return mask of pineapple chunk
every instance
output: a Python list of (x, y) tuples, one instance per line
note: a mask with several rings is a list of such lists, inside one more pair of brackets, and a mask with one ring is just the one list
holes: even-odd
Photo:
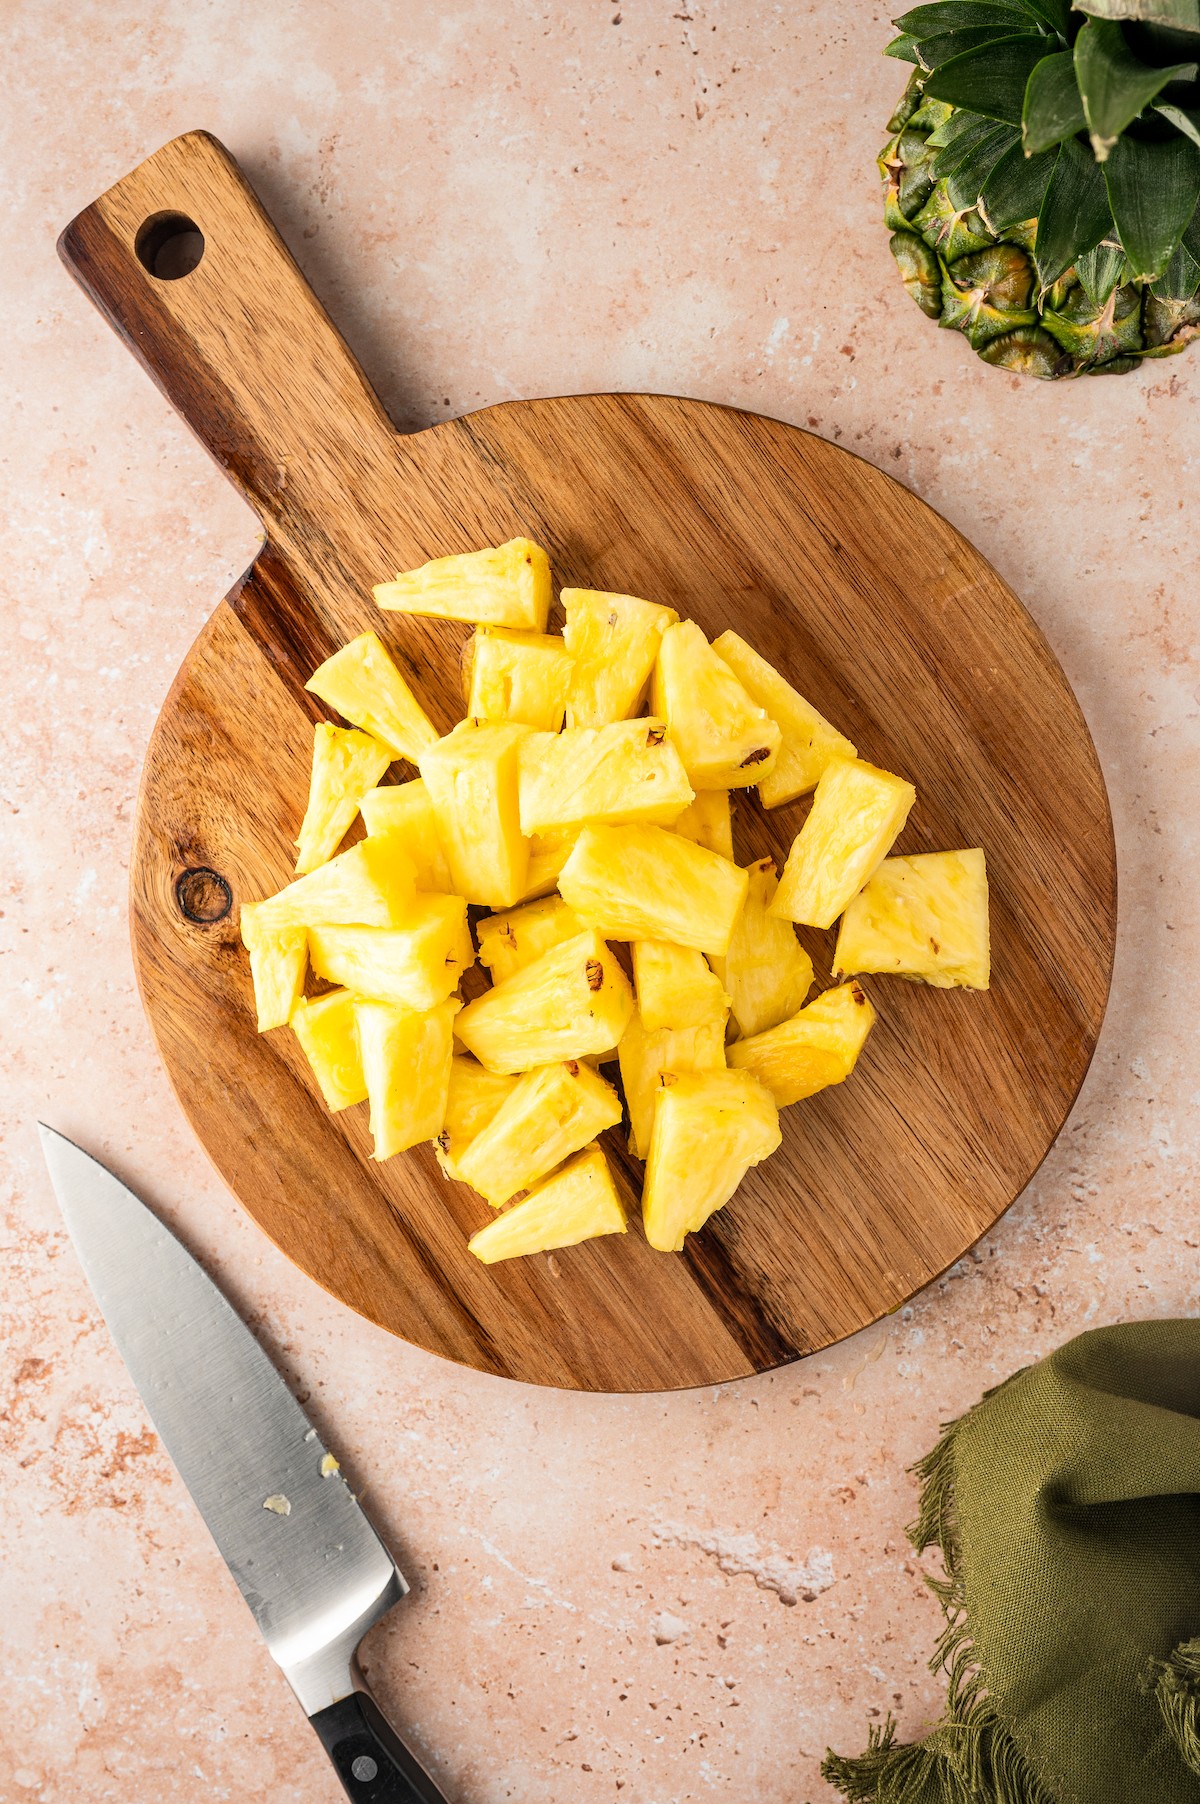
[(694, 794), (678, 754), (661, 721), (642, 719), (615, 722), (601, 728), (568, 729), (561, 733), (530, 733), (520, 747), (520, 822), (524, 834), (560, 833), (588, 822), (614, 824), (639, 821), (665, 825), (672, 823), (691, 801)]
[(812, 960), (798, 942), (791, 924), (768, 913), (778, 886), (774, 862), (767, 857), (748, 867), (749, 888), (745, 905), (736, 924), (727, 956), (714, 962), (714, 968), (730, 997), (732, 1022), (738, 1036), (752, 1036), (793, 1016), (802, 1006), (815, 980)]
[(724, 1018), (716, 1018), (699, 1027), (648, 1030), (635, 1010), (618, 1048), (621, 1078), (630, 1120), (629, 1151), (643, 1160), (649, 1151), (656, 1095), (662, 1083), (664, 1074), (724, 1069), (726, 1064)]
[(708, 642), (699, 626), (690, 620), (671, 625), (663, 635), (651, 686), (651, 711), (665, 719), (693, 787), (698, 791), (754, 786), (773, 770), (781, 740), (780, 728), (753, 699)]
[(731, 1198), (748, 1169), (773, 1153), (781, 1143), (777, 1108), (768, 1090), (747, 1072), (730, 1070), (668, 1075), (657, 1095), (643, 1193), (643, 1219), (647, 1242), (659, 1251), (681, 1251), (687, 1234), (698, 1231), (715, 1211)]
[(489, 720), (515, 720), (533, 728), (556, 733), (562, 727), (573, 662), (560, 636), (517, 632), (506, 629), (479, 627), (469, 642), (463, 657), (470, 672), (467, 701), (469, 716)]
[(610, 937), (629, 940), (662, 939), (711, 954), (725, 954), (748, 888), (747, 874), (731, 862), (660, 826), (585, 826), (561, 872), (558, 885), (565, 900), (582, 920)]
[(332, 858), (358, 813), (363, 796), (376, 785), (392, 761), (392, 749), (365, 733), (320, 722), (315, 728), (309, 799), (298, 840), (297, 874), (308, 874)]
[(548, 896), (556, 889), (561, 872), (573, 848), (578, 833), (572, 832), (560, 837), (556, 834), (532, 836), (530, 840), (529, 866), (525, 889), (518, 900), (522, 902)]
[(375, 603), (382, 609), (544, 633), (552, 597), (551, 572), (546, 554), (535, 542), (517, 537), (500, 546), (439, 558), (373, 588)]
[(713, 649), (729, 667), (755, 702), (762, 706), (781, 729), (782, 741), (774, 768), (757, 783), (760, 799), (767, 809), (779, 806), (811, 791), (833, 758), (854, 759), (857, 755), (855, 746), (832, 726), (790, 684), (739, 635), (728, 630), (714, 642)]
[(522, 1075), (493, 1117), (456, 1160), (460, 1178), (479, 1192), (494, 1207), (499, 1207), (519, 1191), (527, 1188), (622, 1117), (621, 1102), (615, 1089), (586, 1063), (572, 1060), (544, 1065)]
[(401, 836), (390, 833), (369, 837), (260, 903), (251, 906), (258, 926), (273, 928), (347, 923), (386, 927), (402, 925), (413, 906), (416, 891), (413, 869)]
[(432, 803), (425, 782), (418, 778), (405, 783), (372, 789), (362, 798), (361, 813), (368, 835), (394, 831), (399, 834), (413, 866), (418, 889), (444, 894), (452, 892), (453, 885), (449, 867), (438, 835)]
[(305, 686), (345, 718), (390, 748), (392, 756), (415, 763), (421, 751), (438, 737), (436, 731), (380, 639), (373, 631), (359, 635), (326, 661), (314, 673)]
[(646, 1030), (697, 1027), (716, 1020), (723, 1028), (731, 1000), (699, 951), (663, 941), (647, 940), (633, 942), (632, 956), (638, 1012)]
[(439, 835), (451, 871), (453, 891), (473, 903), (506, 908), (522, 898), (528, 881), (529, 845), (520, 828), (518, 801), (518, 757), (520, 744), (531, 730), (517, 723), (464, 721), (420, 756), (419, 765), (431, 799)]
[(589, 932), (555, 947), (466, 1006), (457, 1020), (456, 1030), (459, 1041), (491, 1071), (515, 1072), (561, 1060), (609, 1052), (619, 1043), (633, 1009), (632, 990), (619, 962), (598, 933)]
[(469, 1144), (492, 1119), (519, 1079), (514, 1075), (489, 1072), (469, 1055), (456, 1054), (452, 1059), (444, 1121), (434, 1143), (439, 1164), (447, 1178), (459, 1180), (458, 1159)]
[(678, 619), (674, 610), (627, 595), (565, 587), (560, 597), (566, 617), (563, 636), (566, 647), (575, 661), (567, 702), (568, 727), (598, 727), (636, 714), (656, 660), (663, 631)]
[(363, 997), (418, 1011), (431, 1009), (441, 1003), (457, 988), (464, 970), (474, 963), (475, 956), (464, 901), (459, 897), (425, 894), (417, 896), (404, 927), (387, 929), (352, 925), (313, 926), (308, 933), (309, 956), (316, 975), (343, 985)]
[(490, 916), (477, 923), (480, 962), (488, 968), (494, 984), (501, 983), (557, 945), (583, 934), (587, 930), (561, 898), (554, 896), (530, 902), (515, 910)]
[(436, 1135), (441, 1129), (445, 1116), (452, 1055), (453, 1019), (459, 1005), (457, 1000), (445, 1001), (424, 1012), (382, 1001), (355, 999), (354, 1007), (362, 1064), (370, 1103), (370, 1127), (374, 1142), (374, 1159), (383, 1160)]
[(355, 999), (349, 991), (338, 990), (312, 1000), (300, 1000), (292, 1014), (290, 1024), (307, 1058), (330, 1110), (337, 1112), (365, 1100), (368, 1093), (359, 1046), (354, 1014)]
[(828, 929), (875, 872), (902, 829), (917, 795), (911, 783), (862, 761), (835, 759), (819, 780), (810, 813), (792, 845), (770, 912), (776, 917)]
[(304, 928), (298, 926), (274, 928), (259, 926), (256, 904), (244, 904), (240, 912), (240, 926), (243, 943), (249, 952), (259, 1033), (287, 1024), (302, 995), (308, 963), (307, 937)]
[(887, 972), (940, 987), (988, 988), (990, 979), (989, 914), (985, 854), (980, 849), (891, 857), (881, 864), (864, 890), (849, 904), (841, 923), (834, 963), (834, 976)]
[(825, 992), (787, 1021), (752, 1037), (734, 1042), (726, 1051), (730, 1067), (750, 1071), (771, 1091), (779, 1108), (797, 1102), (828, 1086), (842, 1082), (850, 1074), (877, 1015), (859, 984), (851, 982)]
[(732, 861), (733, 855), (732, 815), (729, 790), (700, 790), (694, 800), (672, 824), (673, 831)]
[(469, 1242), (469, 1250), (486, 1265), (517, 1256), (565, 1248), (602, 1235), (626, 1232), (625, 1213), (605, 1157), (593, 1143), (532, 1190), (525, 1199), (478, 1231)]

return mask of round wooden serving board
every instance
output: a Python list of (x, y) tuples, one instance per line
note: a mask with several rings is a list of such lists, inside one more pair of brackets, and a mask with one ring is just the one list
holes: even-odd
[[(165, 703), (145, 761), (132, 876), (132, 934), (143, 999), (182, 1106), (228, 1184), (275, 1243), (336, 1297), (397, 1335), (459, 1362), (524, 1381), (608, 1391), (684, 1388), (761, 1372), (845, 1337), (898, 1306), (960, 1257), (1022, 1191), (1063, 1125), (1096, 1044), (1108, 990), (1115, 932), (1115, 852), (1104, 785), (1087, 727), (1060, 667), (1024, 608), (968, 541), (899, 484), (829, 443), (771, 419), (662, 395), (596, 395), (506, 404), (406, 437), (398, 436), (233, 162), (213, 138), (197, 132), (170, 143), (73, 221), (59, 247), (68, 267), (259, 513), (266, 541), (254, 564), (200, 634)], [(881, 1017), (851, 1080), (783, 1113), (784, 1143), (677, 1257), (649, 1251), (635, 1221), (641, 1171), (616, 1130), (606, 1145), (635, 1211), (628, 1235), (485, 1269), (467, 1253), (467, 1236), (491, 1214), (481, 1199), (443, 1178), (428, 1147), (373, 1164), (365, 1108), (328, 1114), (289, 1032), (258, 1036), (236, 904), (268, 894), (290, 879), (318, 705), (302, 688), (317, 663), (368, 626), (390, 645), (441, 731), (463, 714), (458, 655), (468, 628), (377, 613), (370, 585), (433, 557), (501, 541), (526, 534), (547, 547), (558, 583), (638, 593), (693, 617), (711, 637), (733, 626), (854, 740), (863, 756), (913, 780), (919, 795), (899, 851), (984, 846), (991, 883), (993, 986), (989, 993), (942, 992), (893, 980), (866, 980)], [(807, 804), (763, 814), (751, 791), (736, 807), (737, 857), (784, 856)], [(168, 281), (159, 246), (183, 221), (204, 233), (204, 257), (189, 275)], [(826, 981), (834, 935), (802, 934)]]

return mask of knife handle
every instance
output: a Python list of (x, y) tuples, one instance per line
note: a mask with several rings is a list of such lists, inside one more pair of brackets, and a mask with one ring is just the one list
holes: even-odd
[(396, 1735), (368, 1693), (357, 1690), (308, 1719), (322, 1741), (352, 1804), (447, 1804), (443, 1794)]

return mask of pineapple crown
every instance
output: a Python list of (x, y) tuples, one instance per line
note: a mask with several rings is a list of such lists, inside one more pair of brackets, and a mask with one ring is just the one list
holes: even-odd
[(931, 139), (938, 177), (947, 176), (955, 205), (978, 208), (987, 221), (1037, 219), (1035, 258), (1040, 286), (1046, 290), (1090, 252), (1113, 261), (1112, 278), (1154, 283), (1157, 291), (1190, 296), (1200, 284), (1200, 0), (1084, 0), (1073, 9), (1069, 0), (932, 0), (895, 19), (899, 33), (885, 53), (916, 65), (909, 92), (914, 106), (920, 94), (953, 108)]

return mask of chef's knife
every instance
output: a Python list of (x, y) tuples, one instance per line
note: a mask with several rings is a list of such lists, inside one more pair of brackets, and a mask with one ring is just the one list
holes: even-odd
[(43, 1125), (40, 1130), (45, 1158), (62, 1213), (104, 1317), (157, 1430), (266, 1639), (355, 1804), (446, 1804), (443, 1795), (396, 1736), (364, 1688), (355, 1657), (361, 1637), (408, 1591), (404, 1579), (345, 1483), (334, 1459), (250, 1332), (211, 1281), (156, 1216), (110, 1172), (66, 1138)]

